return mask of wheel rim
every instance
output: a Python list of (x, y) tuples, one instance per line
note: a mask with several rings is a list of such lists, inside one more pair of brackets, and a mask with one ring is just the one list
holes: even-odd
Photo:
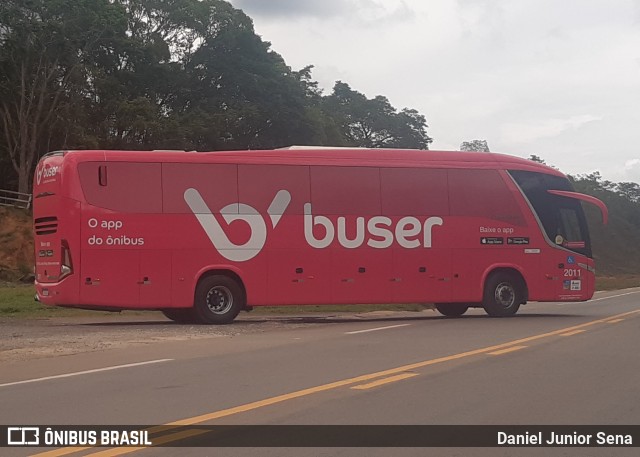
[(225, 314), (233, 307), (233, 296), (230, 290), (224, 286), (215, 286), (208, 291), (206, 298), (206, 304), (210, 311), (215, 314)]
[(508, 308), (514, 305), (515, 301), (516, 294), (514, 289), (512, 285), (508, 283), (500, 283), (496, 288), (495, 293), (495, 297), (496, 303), (504, 308)]

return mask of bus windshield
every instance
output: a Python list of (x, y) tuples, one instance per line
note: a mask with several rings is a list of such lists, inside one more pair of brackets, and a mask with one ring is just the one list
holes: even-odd
[(573, 187), (567, 178), (535, 172), (515, 170), (510, 170), (510, 174), (528, 199), (541, 224), (544, 231), (551, 243), (592, 258), (591, 245), (585, 215), (579, 200), (550, 192), (548, 191), (559, 191), (574, 192)]

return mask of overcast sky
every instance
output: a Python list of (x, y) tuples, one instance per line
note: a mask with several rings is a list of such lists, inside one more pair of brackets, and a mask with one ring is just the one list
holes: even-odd
[(527, 157), (534, 153), (567, 173), (578, 174), (599, 170), (606, 180), (640, 182), (640, 0), (230, 0), (233, 5), (244, 10), (254, 21), (256, 32), (296, 70), (310, 64), (315, 66), (312, 75), (328, 95), (337, 79), (370, 97), (384, 94), (397, 109), (413, 107), (426, 116), (434, 150), (458, 149), (464, 140), (486, 139), (492, 151)]

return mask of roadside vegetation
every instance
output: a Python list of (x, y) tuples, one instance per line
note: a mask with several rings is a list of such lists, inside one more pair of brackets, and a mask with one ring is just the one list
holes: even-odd
[[(0, 286), (0, 320), (4, 317), (17, 318), (45, 318), (82, 316), (86, 317), (95, 316), (116, 316), (121, 313), (53, 307), (47, 306), (34, 300), (35, 288), (31, 285), (6, 283)], [(319, 306), (315, 305), (299, 306), (261, 307), (254, 308), (251, 315), (297, 315), (307, 313), (335, 313), (339, 312), (362, 313), (380, 311), (408, 311), (417, 312), (427, 309), (431, 309), (431, 305), (415, 304), (403, 304), (399, 305), (367, 305)], [(151, 315), (146, 311), (122, 311), (126, 315)]]
[[(425, 116), (412, 108), (396, 109), (384, 95), (368, 98), (345, 82), (337, 81), (329, 94), (322, 91), (312, 76), (313, 65), (294, 70), (255, 32), (251, 18), (224, 0), (185, 0), (177, 3), (140, 0), (36, 0), (27, 2), (0, 1), (0, 116), (5, 122), (0, 125), (0, 189), (29, 192), (34, 169), (41, 155), (55, 149), (155, 149), (222, 150), (274, 148), (299, 144), (337, 146), (427, 149), (432, 141)], [(598, 275), (597, 288), (603, 290), (640, 286), (640, 184), (631, 182), (613, 183), (594, 173), (571, 177), (578, 192), (583, 192), (603, 200), (610, 210), (610, 224), (603, 227), (598, 212), (586, 205)], [(83, 315), (96, 312), (46, 307), (33, 301), (34, 287), (23, 284), (32, 281), (33, 247), (31, 216), (27, 211), (0, 207), (0, 282), (0, 316), (41, 317)], [(257, 309), (254, 313), (355, 312), (390, 309), (421, 310), (423, 305), (389, 305), (383, 306), (327, 307), (312, 306)], [(461, 150), (489, 152), (486, 140), (463, 142)], [(531, 160), (544, 163), (542, 158), (532, 155)]]
[[(614, 183), (604, 180), (597, 172), (589, 175), (572, 177), (576, 190), (595, 196), (607, 204), (610, 214), (609, 226), (603, 226), (598, 213), (587, 206), (587, 211), (597, 269), (596, 290), (613, 290), (640, 287), (640, 186), (635, 183)], [(33, 244), (31, 225), (31, 215), (25, 210), (0, 207), (0, 282), (0, 311), (0, 318), (9, 317), (42, 318), (74, 316), (118, 316), (113, 313), (49, 307), (34, 301), (35, 290), (32, 284)], [(257, 308), (252, 313), (277, 315), (319, 312), (366, 312), (386, 310), (419, 311), (430, 307), (426, 305), (408, 304), (404, 305), (297, 306)], [(126, 311), (125, 314), (144, 313), (141, 311)]]
[[(35, 290), (32, 285), (0, 284), (0, 318), (37, 318), (109, 316), (117, 316), (121, 313), (50, 307), (34, 301)], [(433, 307), (428, 304), (391, 304), (387, 305), (333, 305), (321, 306), (317, 305), (297, 306), (265, 307), (256, 307), (250, 315), (298, 315), (310, 313), (365, 313), (385, 311), (398, 311), (419, 312)], [(618, 278), (607, 277), (597, 279), (597, 290), (615, 290), (636, 287), (640, 287), (640, 276), (627, 276)], [(150, 316), (152, 312), (142, 311), (123, 311), (122, 315), (146, 315)]]
[(297, 145), (353, 146), (429, 149), (426, 116), (411, 108), (396, 109), (383, 94), (369, 98), (343, 81), (336, 81), (331, 93), (324, 93), (312, 76), (313, 64), (295, 70), (256, 33), (251, 18), (224, 0), (151, 1), (147, 0), (58, 0), (4, 1), (0, 1), (0, 119), (0, 188), (30, 193), (30, 182), (39, 157), (48, 151), (76, 149), (118, 149), (137, 150), (170, 149), (207, 151), (218, 150), (268, 149)]
[[(587, 211), (598, 275), (596, 283), (597, 290), (610, 290), (640, 287), (640, 186), (635, 183), (614, 183), (602, 179), (598, 172), (585, 176), (572, 177), (576, 190), (595, 196), (607, 204), (610, 214), (609, 226), (603, 226), (598, 213), (587, 206)], [(32, 285), (33, 243), (30, 213), (24, 210), (0, 207), (0, 282), (0, 313), (0, 318), (11, 317), (43, 318), (73, 316), (107, 315), (118, 316), (113, 313), (49, 307), (34, 301), (35, 290)], [(298, 314), (314, 312), (367, 312), (385, 310), (420, 311), (430, 306), (408, 304), (404, 305), (297, 306), (257, 308), (254, 314)], [(126, 311), (125, 315), (142, 311)]]
[(111, 313), (80, 310), (46, 306), (34, 300), (35, 292), (34, 286), (30, 284), (17, 284), (5, 283), (0, 286), (0, 320), (4, 317), (39, 318), (64, 317), (71, 316), (87, 316), (89, 312), (95, 315), (107, 315)]

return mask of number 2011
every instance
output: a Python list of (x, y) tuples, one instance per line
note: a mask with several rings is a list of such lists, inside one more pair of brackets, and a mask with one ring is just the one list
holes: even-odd
[(577, 269), (564, 269), (564, 276), (566, 277), (570, 277), (581, 276), (581, 270)]

